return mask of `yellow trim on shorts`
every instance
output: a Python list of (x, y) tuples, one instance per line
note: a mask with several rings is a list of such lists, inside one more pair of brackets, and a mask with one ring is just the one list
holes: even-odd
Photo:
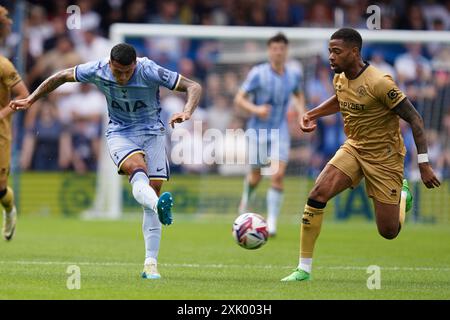
[(138, 151), (133, 152), (128, 155), (123, 159), (121, 161), (118, 166), (118, 173), (120, 174), (122, 173), (123, 174), (122, 170), (121, 172), (121, 167), (125, 161), (131, 157), (132, 155), (140, 153), (141, 154), (145, 155), (145, 152), (141, 150), (136, 150)]
[(149, 177), (150, 182), (151, 181), (153, 180), (160, 181), (168, 181), (168, 179), (166, 178), (155, 178)]

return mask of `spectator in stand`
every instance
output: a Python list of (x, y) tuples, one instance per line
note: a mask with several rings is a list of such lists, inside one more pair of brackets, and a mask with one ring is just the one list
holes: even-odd
[(416, 30), (427, 30), (426, 22), (421, 8), (419, 4), (413, 3), (407, 9), (407, 14), (402, 16), (402, 18), (400, 21), (399, 28), (401, 29)]
[(106, 112), (106, 102), (104, 96), (98, 91), (94, 89), (91, 85), (83, 83), (79, 85), (79, 92), (70, 95), (64, 103), (63, 113), (69, 116), (66, 120), (66, 126), (71, 137), (71, 142), (72, 152), (71, 163), (76, 172), (80, 173), (95, 170), (98, 161), (102, 128), (103, 117)]
[[(93, 10), (94, 1), (90, 0), (79, 0), (75, 3), (80, 9), (81, 16), (80, 17), (80, 27), (84, 29), (84, 30), (89, 29), (96, 29), (100, 28), (101, 18), (100, 14)], [(82, 33), (81, 29), (75, 28), (70, 30), (71, 40), (77, 45), (83, 41), (82, 37)]]
[(82, 41), (77, 45), (76, 50), (80, 56), (83, 61), (89, 61), (98, 60), (109, 55), (112, 45), (108, 39), (102, 37), (97, 34), (97, 29), (91, 29), (82, 30)]
[(26, 21), (25, 26), (25, 33), (27, 36), (29, 43), (29, 52), (33, 58), (38, 59), (44, 52), (44, 42), (48, 39), (52, 37), (55, 31), (53, 25), (48, 20), (46, 12), (44, 8), (37, 5), (32, 5), (29, 10), (29, 15)]
[(74, 47), (69, 37), (64, 35), (58, 38), (55, 49), (49, 51), (42, 55), (30, 71), (26, 79), (27, 83), (31, 90), (37, 86), (42, 80), (59, 71), (81, 63), (82, 61), (80, 56), (75, 52)]
[(27, 130), (24, 138), (20, 161), (20, 165), (23, 170), (35, 170), (52, 171), (67, 167), (67, 162), (68, 151), (70, 154), (70, 149), (67, 144), (69, 142), (67, 133), (63, 131), (63, 126), (59, 121), (56, 107), (49, 100), (43, 100), (40, 104), (35, 106), (37, 113), (34, 121)]
[(333, 27), (334, 23), (332, 16), (332, 9), (326, 2), (321, 1), (317, 2), (313, 2), (310, 6), (307, 16), (306, 20), (304, 22), (304, 27), (322, 28), (327, 27)]
[(372, 55), (372, 57), (370, 61), (370, 64), (388, 74), (392, 76), (395, 81), (396, 78), (396, 72), (392, 65), (391, 65), (384, 60), (384, 57), (381, 51), (374, 51)]
[(355, 28), (367, 28), (366, 21), (363, 17), (366, 12), (366, 7), (362, 6), (357, 3), (352, 3), (354, 4), (349, 5), (346, 7), (344, 16), (345, 26)]
[(302, 17), (298, 14), (298, 10), (294, 10), (298, 7), (294, 8), (291, 4), (291, 1), (287, 0), (279, 0), (275, 1), (271, 1), (269, 8), (269, 22), (268, 20), (270, 26), (281, 27), (290, 27), (300, 25)]
[[(440, 21), (442, 24), (442, 30), (448, 30), (450, 27), (450, 15), (444, 5), (434, 0), (425, 0), (422, 8), (423, 14), (425, 18), (428, 29), (432, 30), (434, 29), (434, 25), (436, 21)], [(446, 2), (450, 3), (449, 1)]]
[(127, 23), (147, 23), (148, 21), (148, 10), (146, 1), (142, 0), (134, 0), (124, 5), (123, 10), (125, 11), (124, 22)]
[(417, 79), (420, 71), (419, 68), (422, 70), (424, 76), (428, 77), (431, 73), (431, 66), (429, 60), (422, 55), (422, 47), (420, 43), (410, 43), (406, 45), (407, 52), (403, 54), (398, 56), (395, 60), (394, 66), (397, 73), (398, 79), (400, 83)]

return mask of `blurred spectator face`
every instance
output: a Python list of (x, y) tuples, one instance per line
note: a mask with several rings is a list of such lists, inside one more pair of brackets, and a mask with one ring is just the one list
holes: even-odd
[(184, 58), (180, 59), (178, 67), (179, 67), (179, 73), (189, 78), (190, 77), (194, 77), (195, 75), (195, 66), (192, 60), (188, 58)]
[(329, 26), (332, 21), (331, 22), (330, 12), (330, 8), (324, 3), (314, 3), (311, 9), (310, 16), (310, 22), (316, 25), (327, 26)]
[(123, 65), (115, 61), (111, 60), (109, 64), (113, 75), (115, 79), (119, 85), (125, 85), (130, 79), (131, 78), (136, 67), (136, 62), (131, 63), (133, 64), (127, 65)]
[(46, 15), (45, 10), (43, 7), (36, 5), (30, 8), (29, 18), (28, 19), (28, 23), (32, 26), (38, 26), (42, 24), (46, 23)]
[(77, 3), (77, 4), (80, 8), (81, 13), (86, 13), (91, 11), (92, 10), (92, 6), (89, 0), (79, 0)]
[(421, 44), (419, 43), (410, 43), (406, 45), (406, 46), (411, 55), (416, 56), (422, 55), (421, 54)]
[(178, 6), (176, 1), (168, 0), (170, 1), (164, 1), (161, 5), (161, 15), (164, 17), (168, 18), (172, 18), (176, 16), (178, 11)]
[(85, 30), (87, 31), (83, 31), (82, 33), (84, 41), (88, 44), (91, 44), (95, 39), (96, 35), (94, 30)]
[(221, 80), (220, 76), (214, 73), (212, 73), (208, 75), (206, 83), (207, 85), (207, 91), (208, 95), (212, 95), (213, 96), (217, 95), (221, 92), (222, 88)]
[(71, 42), (68, 37), (64, 36), (63, 36), (59, 38), (57, 42), (57, 50), (62, 53), (68, 53), (72, 51), (73, 49), (72, 43)]
[(41, 107), (39, 114), (39, 118), (42, 124), (50, 124), (54, 122), (55, 118), (55, 112), (54, 108), (52, 104), (48, 102), (46, 102), (42, 104)]
[(3, 39), (8, 36), (11, 31), (12, 20), (9, 18), (8, 17), (8, 11), (2, 6), (0, 6), (0, 40)]
[(283, 42), (271, 42), (268, 46), (268, 54), (270, 62), (273, 64), (279, 65), (284, 64), (287, 58), (288, 49), (288, 45)]
[(332, 70), (336, 73), (341, 73), (348, 69), (351, 64), (352, 64), (354, 60), (359, 58), (359, 49), (356, 47), (352, 47), (351, 44), (347, 44), (341, 39), (332, 39), (329, 43), (329, 59)]
[(433, 30), (440, 31), (445, 31), (445, 26), (442, 20), (438, 19), (435, 19), (433, 22), (432, 27), (433, 25)]
[(347, 9), (347, 16), (349, 24), (354, 27), (359, 27), (359, 26), (361, 23), (361, 17), (362, 15), (359, 7), (357, 6), (352, 6)]
[(63, 34), (66, 32), (66, 23), (64, 19), (58, 18), (56, 18), (52, 20), (51, 23), (56, 35)]
[(256, 8), (256, 9), (251, 11), (250, 15), (251, 15), (252, 24), (258, 26), (265, 26), (267, 23), (265, 8), (263, 7), (259, 7), (261, 8)]
[(424, 21), (422, 13), (420, 6), (416, 5), (412, 5), (409, 10), (408, 15), (408, 17), (413, 29), (419, 30), (423, 28), (424, 24)]
[(131, 2), (127, 7), (127, 11), (126, 15), (127, 21), (132, 22), (140, 22), (145, 18), (147, 11), (146, 3), (143, 1), (138, 0)]
[(435, 73), (434, 80), (435, 78), (435, 83), (437, 86), (438, 87), (444, 87), (450, 83), (450, 75), (448, 72), (442, 71), (438, 71)]
[(384, 60), (383, 59), (382, 55), (377, 52), (372, 55), (372, 59), (371, 60), (375, 63), (380, 63)]

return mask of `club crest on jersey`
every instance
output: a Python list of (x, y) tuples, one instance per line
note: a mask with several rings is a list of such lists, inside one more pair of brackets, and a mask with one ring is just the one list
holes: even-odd
[(367, 93), (364, 86), (359, 86), (356, 91), (359, 97), (362, 97), (367, 95)]
[(140, 109), (143, 108), (147, 108), (148, 106), (141, 100), (135, 100), (133, 106), (130, 105), (130, 102), (126, 101), (127, 102), (123, 102), (122, 106), (118, 101), (114, 100), (112, 100), (111, 105), (112, 108), (116, 109), (120, 109), (121, 111), (128, 112), (135, 112)]
[(397, 88), (393, 88), (387, 93), (388, 97), (392, 100), (395, 100), (399, 95), (399, 90)]

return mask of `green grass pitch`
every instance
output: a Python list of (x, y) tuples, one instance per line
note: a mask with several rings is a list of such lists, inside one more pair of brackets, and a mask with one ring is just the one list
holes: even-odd
[[(231, 236), (231, 226), (234, 216), (207, 215), (188, 217), (177, 214), (173, 226), (163, 228), (162, 242), (159, 259), (159, 270), (163, 278), (159, 281), (140, 279), (144, 250), (140, 220), (134, 219), (119, 221), (86, 221), (64, 218), (20, 217), (16, 237), (10, 244), (2, 241), (0, 245), (0, 299), (165, 299), (169, 300), (214, 299), (270, 299), (294, 300), (311, 299), (450, 299), (450, 226), (408, 224), (396, 240), (384, 240), (377, 234), (375, 223), (325, 221), (316, 248), (312, 281), (304, 283), (280, 283), (280, 279), (290, 273), (298, 262), (299, 228), (296, 216), (285, 216), (280, 222), (278, 236), (258, 250), (246, 250), (235, 244)], [(66, 285), (69, 275), (66, 271), (69, 265), (77, 265), (81, 272), (81, 289), (69, 290)], [(366, 282), (371, 275), (366, 270), (372, 264), (380, 267), (381, 289), (369, 290)]]

